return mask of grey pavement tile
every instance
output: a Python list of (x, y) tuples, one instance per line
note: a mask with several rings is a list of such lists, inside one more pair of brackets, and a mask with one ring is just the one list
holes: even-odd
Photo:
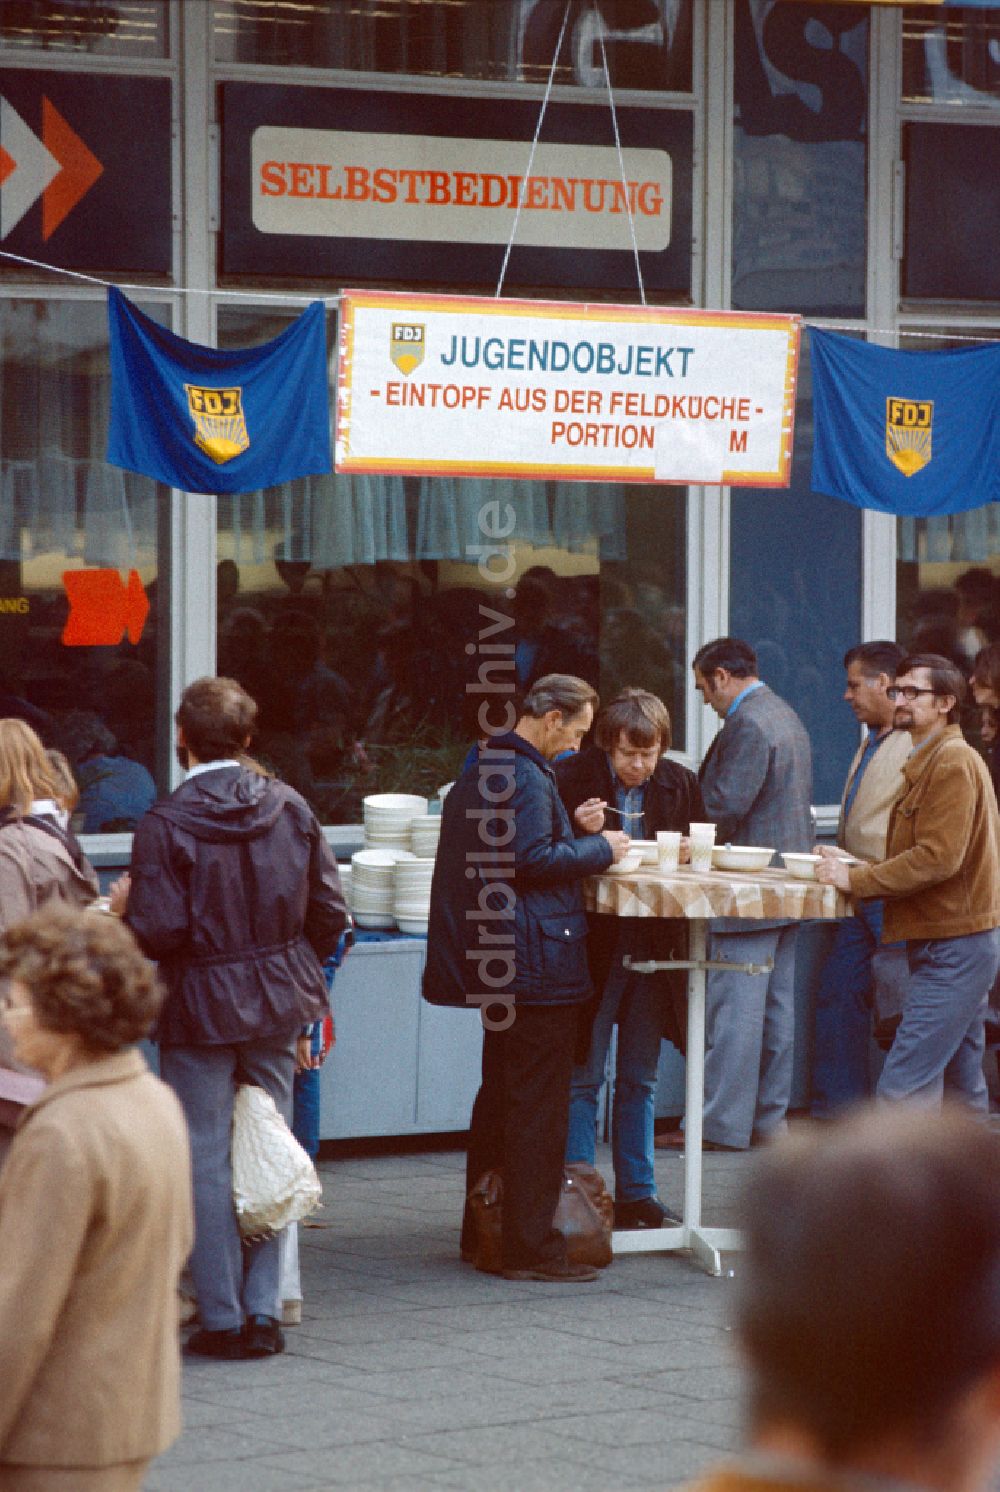
[(495, 1359), (495, 1370), (499, 1376), (537, 1385), (541, 1390), (567, 1385), (588, 1383), (591, 1393), (600, 1393), (600, 1384), (616, 1373), (615, 1367), (590, 1352), (582, 1353), (577, 1346), (556, 1352), (551, 1350), (545, 1353), (529, 1352), (522, 1355), (509, 1354)]
[(662, 1407), (666, 1401), (662, 1392), (632, 1383), (624, 1385), (611, 1378), (602, 1378), (595, 1380), (571, 1381), (543, 1386), (526, 1385), (537, 1397), (546, 1417), (552, 1419), (566, 1416), (611, 1413), (620, 1410), (633, 1411), (637, 1409)]
[[(421, 1368), (441, 1367), (451, 1365), (459, 1376), (465, 1366), (475, 1371), (477, 1363), (477, 1355), (462, 1347), (446, 1346), (440, 1342), (399, 1338), (395, 1342), (353, 1343), (340, 1341), (334, 1344), (325, 1344), (335, 1348), (338, 1361), (366, 1372), (395, 1369), (403, 1372)], [(303, 1339), (298, 1350), (307, 1353), (311, 1350)]]
[(716, 1448), (667, 1434), (658, 1444), (612, 1447), (588, 1445), (584, 1459), (588, 1466), (602, 1470), (612, 1478), (621, 1478), (623, 1485), (633, 1484), (633, 1477), (640, 1476), (661, 1488), (665, 1482), (699, 1474), (721, 1459)]
[(398, 1401), (394, 1407), (394, 1420), (409, 1433), (437, 1434), (447, 1436), (454, 1432), (478, 1432), (506, 1427), (508, 1433), (539, 1430), (548, 1422), (539, 1413), (538, 1399), (520, 1392), (505, 1394), (501, 1391), (424, 1400), (417, 1393), (410, 1400)]
[[(520, 1421), (477, 1426), (447, 1431), (437, 1431), (433, 1435), (410, 1439), (409, 1443), (425, 1445), (436, 1453), (458, 1462), (481, 1466), (501, 1467), (505, 1470), (516, 1461), (542, 1461), (552, 1453), (554, 1438), (548, 1424)], [(581, 1459), (585, 1459), (585, 1452), (581, 1451)]]
[(318, 1492), (316, 1482), (307, 1478), (297, 1479), (278, 1463), (264, 1465), (254, 1457), (223, 1463), (216, 1463), (200, 1468), (195, 1479), (190, 1465), (171, 1467), (159, 1461), (149, 1473), (143, 1485), (143, 1492)]
[(454, 1470), (456, 1463), (427, 1449), (392, 1441), (384, 1441), (361, 1446), (340, 1446), (334, 1454), (313, 1448), (294, 1451), (277, 1458), (272, 1455), (263, 1457), (265, 1463), (285, 1469), (288, 1474), (310, 1485), (354, 1488), (363, 1484), (379, 1484), (391, 1479), (406, 1480), (413, 1489), (422, 1488), (426, 1478), (436, 1473)]
[[(146, 1492), (446, 1492), (616, 1492), (617, 1488), (670, 1488), (738, 1444), (744, 1411), (727, 1328), (732, 1281), (706, 1277), (683, 1255), (621, 1255), (596, 1284), (579, 1287), (510, 1282), (475, 1272), (457, 1258), (457, 1233), (465, 1160), (458, 1151), (425, 1155), (374, 1155), (321, 1162), (329, 1192), (321, 1229), (302, 1228), (300, 1242), (305, 1299), (303, 1326), (287, 1332), (287, 1353), (263, 1363), (186, 1362), (184, 1377), (186, 1429), (180, 1443), (150, 1470)], [(706, 1211), (726, 1212), (743, 1181), (706, 1168)], [(682, 1168), (659, 1162), (662, 1195), (682, 1186)]]
[(678, 1365), (659, 1370), (655, 1364), (650, 1367), (650, 1372), (655, 1375), (657, 1387), (676, 1397), (700, 1401), (714, 1401), (728, 1399), (737, 1400), (741, 1391), (741, 1378), (735, 1367), (723, 1368), (703, 1368)]
[(663, 1402), (671, 1404), (684, 1416), (707, 1425), (727, 1426), (737, 1429), (742, 1428), (747, 1416), (745, 1399), (741, 1391), (695, 1398), (680, 1391), (681, 1385), (675, 1372), (664, 1374), (645, 1374), (635, 1378), (618, 1380), (621, 1386), (639, 1392), (652, 1392), (660, 1396)]
[(185, 1431), (180, 1440), (165, 1453), (157, 1463), (158, 1467), (167, 1467), (172, 1470), (182, 1466), (220, 1464), (237, 1461), (246, 1455), (248, 1442), (244, 1427), (238, 1424), (227, 1429), (216, 1426), (206, 1427), (196, 1427)]
[(567, 1455), (571, 1446), (582, 1447), (605, 1446), (617, 1449), (624, 1445), (639, 1447), (661, 1444), (672, 1437), (683, 1438), (685, 1429), (690, 1434), (690, 1421), (681, 1426), (667, 1407), (659, 1406), (564, 1417), (547, 1421), (547, 1431), (567, 1443)]
[[(614, 1345), (604, 1342), (591, 1344), (611, 1372), (628, 1372), (646, 1370), (654, 1372), (673, 1372), (677, 1375), (678, 1390), (699, 1398), (707, 1396), (701, 1385), (707, 1374), (712, 1374), (723, 1392), (735, 1392), (737, 1387), (737, 1372), (735, 1356), (720, 1344), (691, 1344), (682, 1356), (677, 1342)], [(694, 1388), (682, 1387), (682, 1382), (693, 1378), (698, 1386)]]
[[(420, 1488), (419, 1492), (486, 1492), (624, 1492), (628, 1489), (656, 1485), (637, 1478), (619, 1481), (612, 1480), (606, 1471), (579, 1463), (560, 1462), (551, 1456), (538, 1460), (505, 1457), (498, 1464), (476, 1467), (468, 1466), (460, 1470), (435, 1476)], [(417, 1492), (416, 1488), (404, 1485), (397, 1489), (387, 1488), (384, 1492)]]
[(210, 1416), (221, 1411), (231, 1417), (224, 1422), (242, 1424), (247, 1416), (254, 1415), (262, 1419), (305, 1411), (331, 1415), (378, 1410), (381, 1397), (362, 1386), (362, 1375), (353, 1372), (349, 1375), (322, 1378), (285, 1385), (266, 1395), (258, 1389), (245, 1388), (209, 1397), (193, 1398), (185, 1395), (185, 1423), (192, 1423), (188, 1416), (189, 1406), (198, 1411), (194, 1424), (215, 1424), (221, 1421)]
[(365, 1374), (358, 1379), (366, 1394), (388, 1399), (412, 1399), (416, 1394), (428, 1401), (444, 1399), (451, 1403), (473, 1395), (480, 1397), (491, 1394), (510, 1398), (520, 1394), (529, 1399), (533, 1392), (499, 1376), (484, 1357), (476, 1368), (463, 1368), (458, 1373), (454, 1367), (432, 1367), (401, 1372), (390, 1369)]

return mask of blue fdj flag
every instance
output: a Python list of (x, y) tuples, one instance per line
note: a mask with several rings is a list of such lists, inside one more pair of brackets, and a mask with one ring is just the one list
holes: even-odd
[(968, 510), (1000, 499), (1000, 343), (943, 351), (895, 351), (810, 327), (814, 421), (812, 489), (867, 508), (899, 515), (930, 516)]
[(217, 350), (186, 341), (151, 320), (113, 286), (107, 291), (112, 383), (107, 461), (183, 490), (207, 493), (242, 493), (332, 469), (324, 306), (314, 301), (285, 331), (267, 344), (244, 350)]

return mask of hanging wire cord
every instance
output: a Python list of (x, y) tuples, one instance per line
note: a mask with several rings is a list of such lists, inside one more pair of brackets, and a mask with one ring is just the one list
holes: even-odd
[(566, 0), (562, 21), (554, 52), (534, 134), (530, 149), (526, 171), (521, 180), (514, 220), (504, 255), (495, 292), (495, 298), (500, 298), (509, 260), (517, 230), (538, 141), (552, 88), (556, 69), (570, 12), (572, 0)]
[(616, 109), (606, 53), (604, 20), (596, 0), (592, 0), (592, 7), (596, 22), (604, 75), (612, 121), (622, 185), (641, 302), (643, 306), (647, 305), (632, 209), (620, 136)]

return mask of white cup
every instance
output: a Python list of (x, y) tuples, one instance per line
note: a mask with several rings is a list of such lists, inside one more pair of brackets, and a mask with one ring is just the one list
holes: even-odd
[(660, 871), (670, 871), (678, 869), (681, 835), (680, 831), (657, 831), (656, 836), (658, 859), (658, 867)]
[(693, 871), (707, 871), (712, 869), (712, 853), (716, 836), (716, 825), (712, 823), (690, 823), (690, 864)]

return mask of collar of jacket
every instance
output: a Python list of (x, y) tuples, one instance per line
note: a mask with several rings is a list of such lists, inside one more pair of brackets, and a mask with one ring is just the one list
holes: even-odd
[(514, 730), (491, 739), (489, 743), (489, 749), (500, 751), (505, 750), (512, 750), (526, 757), (545, 770), (554, 778), (554, 774), (551, 763), (528, 741)]
[(946, 726), (933, 738), (920, 747), (908, 758), (903, 767), (903, 777), (910, 787), (925, 774), (936, 759), (943, 745), (956, 739), (965, 741), (959, 724), (951, 724)]
[(144, 1058), (138, 1048), (130, 1047), (73, 1068), (66, 1072), (49, 1084), (34, 1102), (22, 1112), (18, 1122), (18, 1127), (26, 1123), (31, 1116), (53, 1099), (73, 1089), (100, 1086), (131, 1080), (144, 1074), (148, 1069)]

